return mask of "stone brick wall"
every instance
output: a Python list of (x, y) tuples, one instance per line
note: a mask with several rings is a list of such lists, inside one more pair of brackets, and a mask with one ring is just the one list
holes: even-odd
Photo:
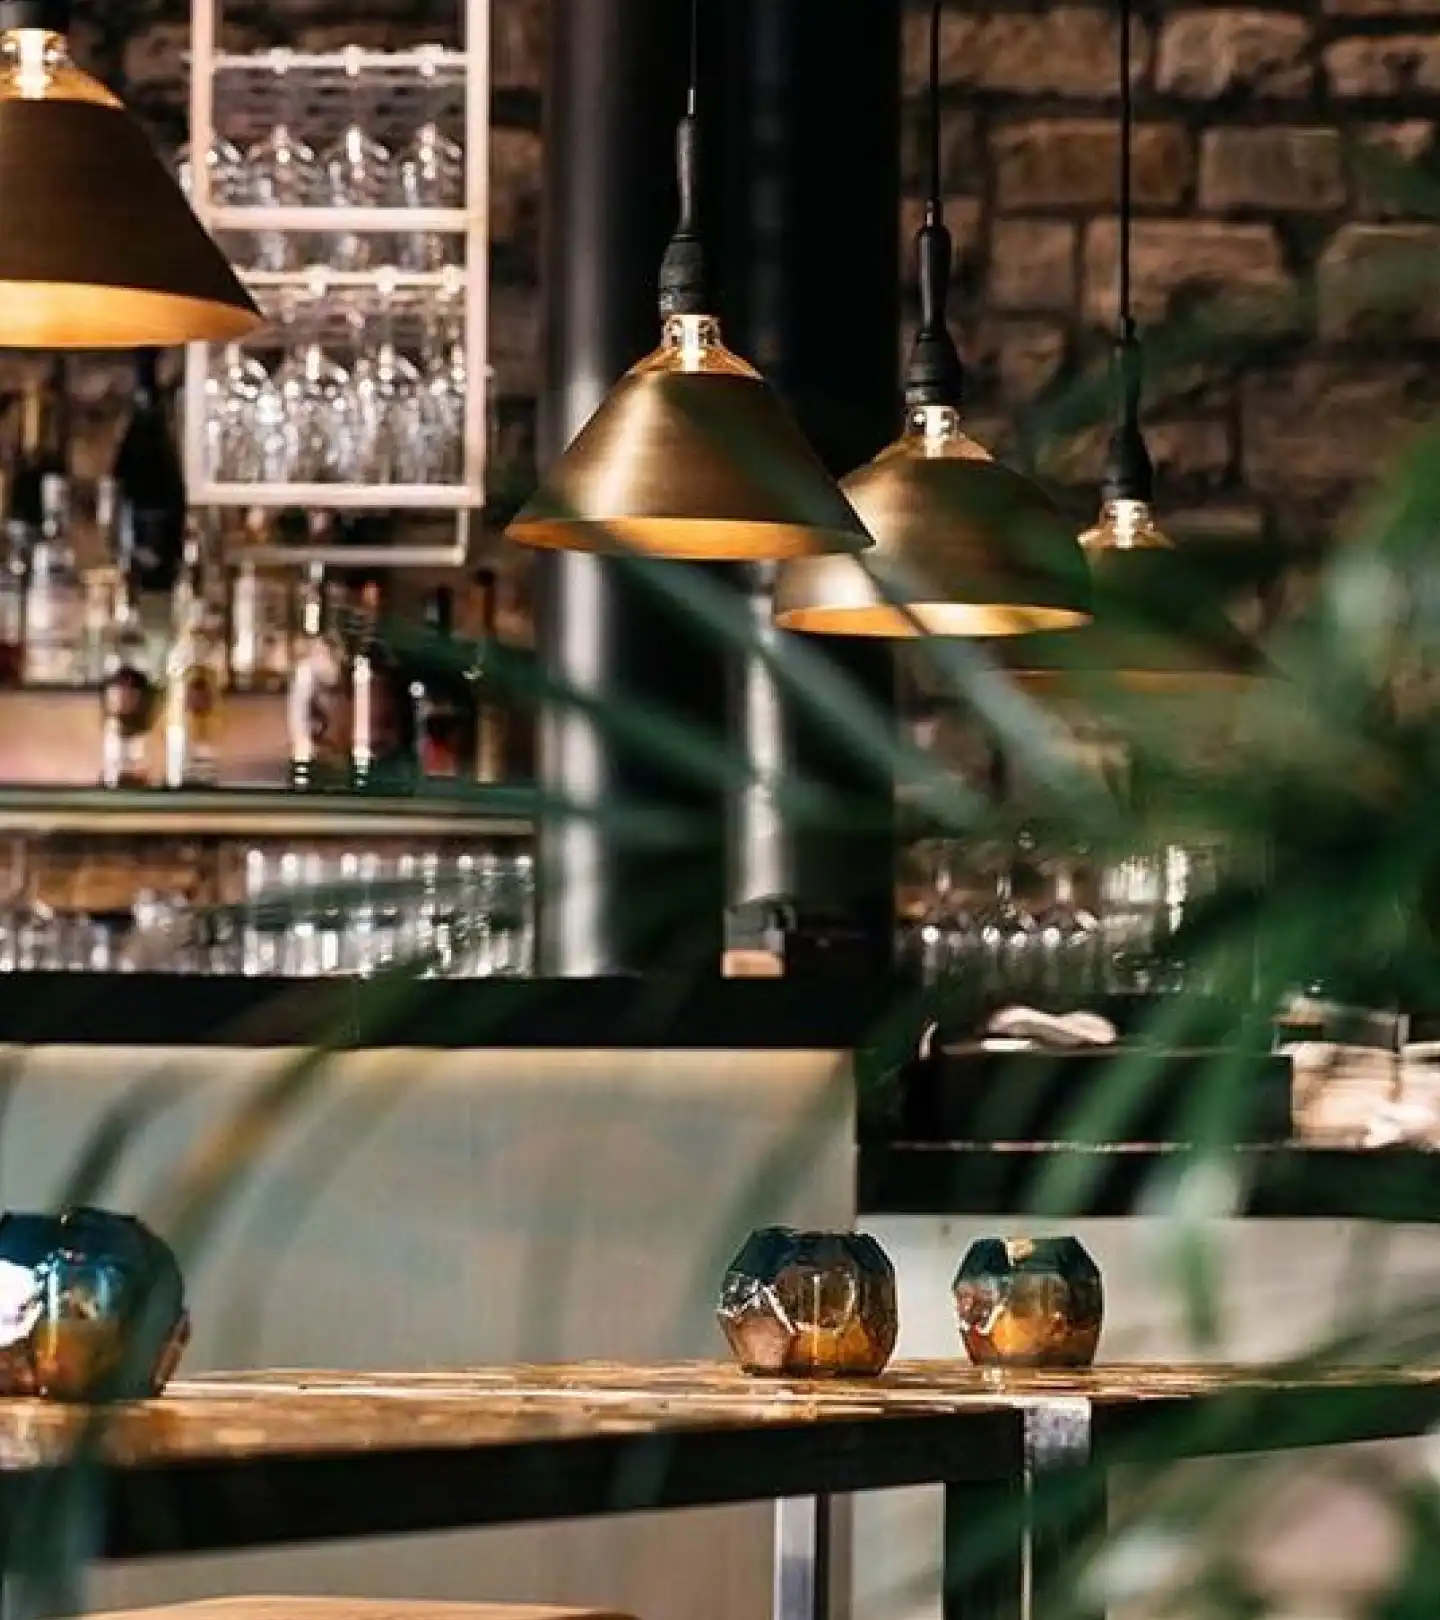
[[(1333, 533), (1358, 484), (1385, 462), (1405, 424), (1428, 415), (1439, 399), (1440, 181), (1434, 163), (1440, 95), (1440, 0), (1279, 0), (1263, 4), (1141, 3), (1133, 42), (1138, 115), (1135, 152), (1135, 291), (1140, 315), (1152, 326), (1151, 433), (1167, 505), (1224, 514), (1242, 530), (1264, 528), (1304, 546)], [(1076, 386), (1102, 377), (1116, 280), (1116, 7), (967, 0), (946, 12), (943, 35), (945, 176), (982, 432), (1072, 485), (1093, 483), (1104, 448), (1100, 432), (1072, 432), (1077, 410), (1093, 413), (1097, 390)], [(912, 226), (920, 187), (920, 102), (926, 59), (926, 16), (918, 4), (907, 18), (907, 208)]]
[[(1440, 0), (1266, 0), (1237, 5), (1139, 1), (1134, 54), (1138, 99), (1135, 256), (1137, 304), (1152, 329), (1151, 435), (1167, 506), (1221, 513), (1242, 532), (1266, 528), (1303, 546), (1332, 532), (1348, 500), (1397, 443), (1397, 427), (1427, 415), (1440, 398), (1440, 177), (1435, 164), (1440, 103)], [(1102, 454), (1103, 381), (1116, 272), (1116, 18), (1113, 4), (956, 0), (944, 17), (945, 187), (957, 248), (959, 305), (978, 431), (1013, 455), (1032, 458), (1086, 503)], [(538, 351), (536, 235), (539, 201), (539, 90), (547, 0), (494, 0), (493, 335), (502, 402), (501, 476), (524, 483), (531, 454)], [(187, 14), (177, 0), (81, 0), (80, 49), (165, 140), (182, 132)], [(398, 43), (445, 38), (454, 0), (226, 0), (233, 45)], [(906, 20), (906, 191), (901, 227), (909, 234), (918, 218), (926, 16), (915, 0)], [(99, 456), (112, 410), (113, 369), (98, 367), (90, 384)]]

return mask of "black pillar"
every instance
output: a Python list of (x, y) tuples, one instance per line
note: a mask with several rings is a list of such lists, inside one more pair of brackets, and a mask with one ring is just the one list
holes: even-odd
[[(820, 6), (813, 0), (721, 0), (704, 11), (708, 204), (720, 307), (728, 337), (781, 392), (834, 475), (841, 476), (869, 459), (899, 428), (900, 0)], [(790, 892), (806, 902), (848, 905), (866, 929), (877, 968), (889, 964), (893, 934), (893, 772), (875, 766), (844, 728), (817, 716), (811, 703), (763, 659), (754, 656), (731, 665), (730, 738), (750, 767), (751, 781), (730, 800), (727, 835), (731, 899)], [(821, 655), (849, 687), (848, 707), (893, 719), (893, 653), (886, 642), (788, 636), (771, 628), (772, 569), (747, 571), (744, 598), (754, 627), (784, 664), (789, 650)]]
[[(543, 553), (538, 560), (538, 631), (541, 656), (557, 692), (545, 706), (540, 731), (540, 779), (551, 806), (541, 815), (539, 971), (568, 977), (639, 971), (691, 961), (719, 968), (724, 897), (722, 794), (701, 760), (674, 746), (676, 737), (705, 740), (716, 772), (724, 717), (723, 659), (715, 638), (691, 623), (646, 582), (650, 570), (690, 566)], [(619, 376), (658, 342), (656, 275), (675, 217), (674, 132), (683, 107), (688, 51), (688, 8), (672, 0), (567, 0), (552, 25), (546, 90), (545, 243), (542, 272), (546, 370), (537, 444), (543, 463), (559, 455)]]

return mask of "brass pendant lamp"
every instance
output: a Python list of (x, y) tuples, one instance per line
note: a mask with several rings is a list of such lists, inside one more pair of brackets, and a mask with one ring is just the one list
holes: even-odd
[(917, 243), (921, 316), (905, 377), (905, 433), (841, 485), (877, 543), (863, 558), (832, 557), (795, 562), (782, 569), (776, 586), (775, 621), (787, 629), (827, 634), (896, 638), (924, 636), (1000, 637), (1075, 626), (1089, 618), (1089, 589), (1085, 563), (1069, 522), (1036, 484), (996, 461), (961, 429), (963, 369), (945, 317), (953, 242), (943, 220), (940, 144), (940, 0), (934, 0), (930, 22), (930, 190)]
[(1212, 586), (1155, 522), (1154, 470), (1141, 427), (1142, 359), (1132, 304), (1132, 228), (1133, 96), (1131, 64), (1132, 0), (1121, 0), (1119, 25), (1120, 126), (1118, 321), (1113, 367), (1119, 409), (1109, 447), (1098, 522), (1079, 539), (1090, 565), (1094, 594), (1094, 622), (1071, 635), (1027, 637), (1006, 648), (1003, 662), (1029, 687), (1093, 681), (1135, 689), (1186, 691), (1246, 681), (1266, 672), (1265, 660), (1219, 605)]
[(872, 542), (858, 518), (778, 398), (753, 367), (725, 347), (707, 293), (704, 251), (697, 229), (696, 0), (692, 0), (690, 87), (676, 141), (680, 218), (659, 272), (662, 344), (621, 379), (544, 478), (537, 493), (508, 527), (509, 537), (530, 547), (696, 561), (764, 561), (859, 550)]
[(109, 91), (71, 62), (65, 38), (69, 23), (69, 0), (0, 0), (0, 345), (31, 348), (122, 348), (171, 346), (194, 340), (230, 341), (259, 327), (261, 316), (214, 242), (203, 229), (143, 130)]

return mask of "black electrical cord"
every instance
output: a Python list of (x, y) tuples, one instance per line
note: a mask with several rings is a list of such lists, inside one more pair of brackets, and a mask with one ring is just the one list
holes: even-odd
[(958, 406), (963, 388), (963, 366), (948, 328), (947, 305), (953, 241), (943, 221), (943, 193), (941, 116), (941, 25), (943, 0), (932, 0), (929, 41), (928, 128), (929, 172), (923, 223), (917, 236), (920, 321), (905, 372), (905, 400), (908, 410), (929, 406)]
[(1132, 0), (1120, 0), (1119, 64), (1120, 78), (1119, 187), (1119, 275), (1118, 296), (1121, 339), (1133, 336), (1132, 284), (1133, 148), (1134, 107), (1132, 87)]
[(941, 80), (940, 64), (942, 0), (934, 0), (931, 13), (929, 37), (929, 92), (928, 96), (929, 144), (929, 186), (925, 216), (927, 221), (937, 224), (943, 222), (943, 206)]
[(1132, 65), (1133, 0), (1119, 0), (1119, 192), (1117, 296), (1118, 320), (1114, 360), (1118, 405), (1116, 426), (1110, 444), (1102, 495), (1107, 502), (1117, 500), (1152, 501), (1154, 486), (1154, 468), (1139, 424), (1142, 383), (1141, 353), (1132, 301), (1134, 103)]
[(697, 214), (698, 156), (699, 0), (691, 0), (689, 22), (688, 75), (685, 111), (679, 123), (676, 136), (676, 166), (680, 215), (662, 261), (659, 279), (659, 305), (662, 318), (707, 313), (709, 305), (705, 256), (699, 234)]
[(686, 107), (687, 115), (692, 118), (696, 115), (697, 106), (699, 59), (699, 0), (691, 0), (689, 24), (689, 74)]

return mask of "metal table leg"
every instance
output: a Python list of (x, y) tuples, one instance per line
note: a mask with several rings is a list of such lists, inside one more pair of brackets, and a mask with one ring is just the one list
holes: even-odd
[(55, 1617), (85, 1613), (85, 1585), (89, 1570), (100, 1554), (102, 1538), (101, 1479), (96, 1467), (80, 1460), (23, 1483), (11, 1480), (0, 1494), (0, 1569), (4, 1572), (0, 1594), (0, 1620), (51, 1620)]
[(948, 1485), (945, 1490), (943, 1620), (1044, 1620), (1054, 1612), (1071, 1620), (1102, 1620), (1099, 1615), (1081, 1608), (1075, 1584), (1081, 1558), (1105, 1532), (1106, 1500), (1103, 1477), (1091, 1465), (1091, 1403), (1082, 1399), (1055, 1399), (1024, 1406), (1024, 1476), (998, 1485)]
[(780, 1499), (775, 1505), (775, 1539), (772, 1620), (828, 1620), (830, 1609), (830, 1587), (832, 1530), (830, 1497), (817, 1497)]

